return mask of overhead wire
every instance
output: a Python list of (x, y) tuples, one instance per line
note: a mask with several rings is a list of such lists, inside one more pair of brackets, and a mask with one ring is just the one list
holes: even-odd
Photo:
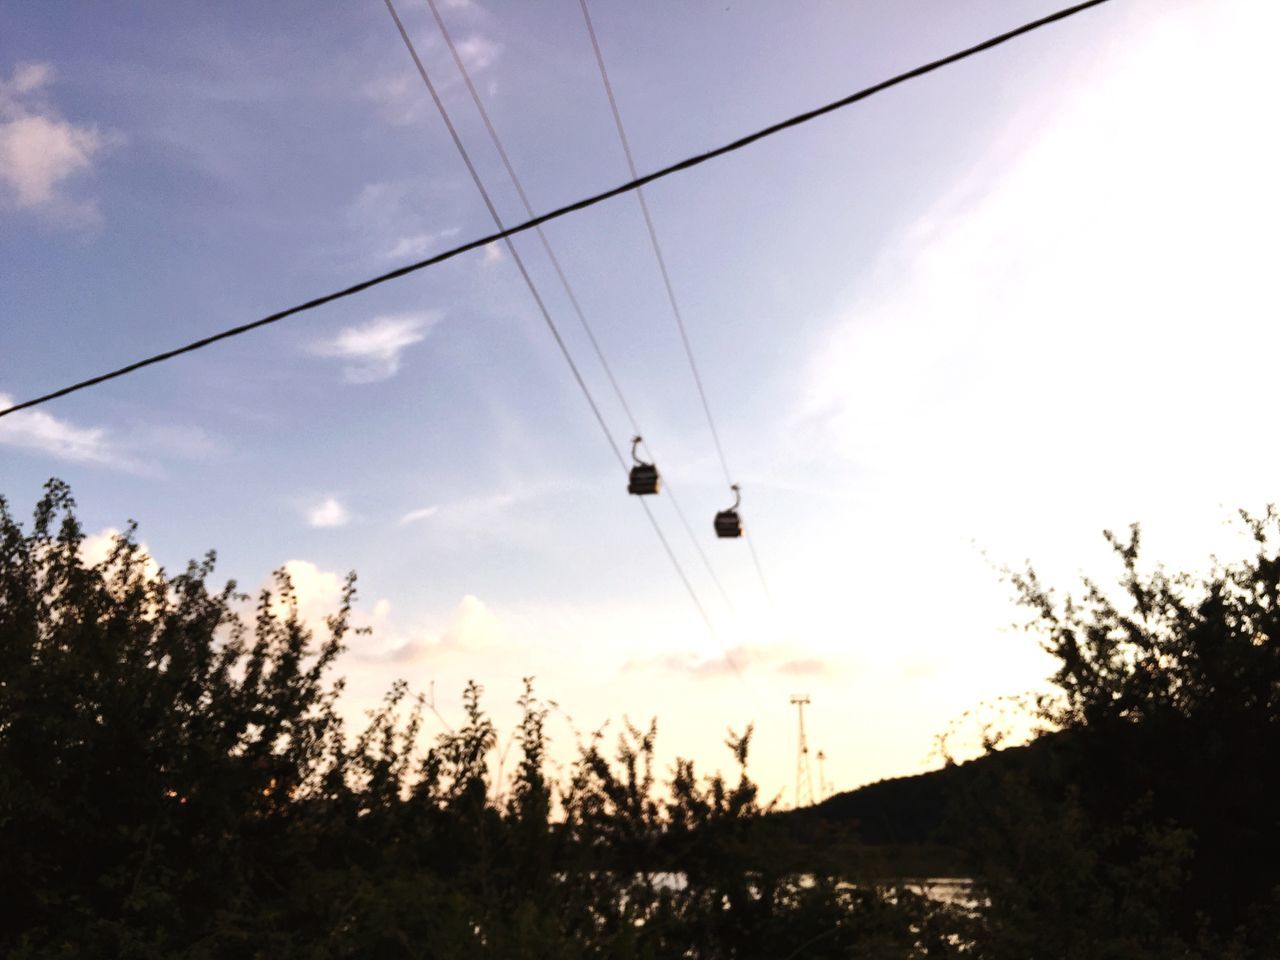
[[(727, 484), (736, 491), (737, 487), (732, 476), (688, 333), (649, 207), (642, 187), (637, 187), (635, 192), (670, 307), (678, 328), (683, 346)], [(629, 172), (633, 180), (638, 179), (638, 172), (617, 101), (586, 0), (579, 0), (580, 6), (597, 65)], [(772, 600), (772, 594), (754, 542), (744, 528), (743, 532), (755, 570), (766, 598)]]
[[(427, 0), (429, 8), (499, 157), (528, 216), (535, 217), (534, 210), (520, 179), (441, 14), (436, 0)], [(570, 304), (636, 436), (645, 436), (609, 363), (571, 283), (544, 230), (539, 225), (533, 228), (556, 274)], [(667, 472), (663, 469), (664, 490), (712, 581), (726, 604), (732, 610), (732, 602), (677, 498)], [(643, 443), (651, 460), (658, 460), (646, 438)]]
[[(637, 187), (635, 192), (671, 309), (676, 321), (685, 352), (727, 483), (730, 487), (734, 482), (727, 461), (698, 366), (693, 353), (687, 330), (670, 277), (666, 262), (642, 187)], [(591, 17), (585, 0), (579, 0), (599, 71), (602, 80), (629, 172), (633, 180), (639, 176)]]
[[(607, 442), (625, 474), (628, 470), (627, 463), (612, 434), (595, 399), (510, 236), (502, 238), (538, 308)], [(408, 34), (392, 0), (383, 0), (427, 90), (496, 227), (501, 232), (507, 230), (425, 67), (412, 40)], [(648, 504), (641, 498), (640, 503), (662, 546), (707, 628), (715, 636), (716, 630), (703, 604)], [(730, 658), (734, 670), (740, 674), (737, 664)]]
[(433, 255), (256, 319), (69, 385), (0, 410), (0, 418), (33, 407), (266, 326), (337, 301), (447, 261), (576, 212), (581, 211), (649, 184), (737, 151), (762, 140), (844, 108), (896, 86), (994, 48), (1016, 38), (1106, 3), (1111, 0), (1085, 0), (864, 88), (836, 100), (769, 125), (730, 142), (680, 160), (642, 176), (562, 206), (518, 224), (466, 242)]

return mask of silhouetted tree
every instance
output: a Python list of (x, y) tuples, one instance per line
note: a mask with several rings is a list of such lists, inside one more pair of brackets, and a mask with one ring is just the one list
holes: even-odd
[(253, 604), (230, 585), (212, 590), (213, 554), (174, 577), (154, 568), (128, 527), (104, 561), (88, 565), (68, 488), (51, 481), (26, 532), (0, 502), (0, 955), (15, 957), (287, 957), (558, 958), (933, 957), (957, 955), (967, 917), (899, 888), (843, 884), (836, 875), (789, 872), (769, 864), (755, 787), (746, 775), (750, 730), (728, 741), (740, 768), (736, 783), (696, 775), (692, 762), (677, 760), (664, 801), (654, 766), (655, 727), (627, 726), (613, 758), (605, 757), (598, 736), (585, 745), (565, 784), (547, 777), (546, 709), (526, 680), (515, 742), (521, 753), (505, 800), (490, 774), (497, 735), (474, 682), (464, 691), (465, 723), (424, 748), (422, 702), (397, 682), (361, 734), (348, 736), (334, 708), (343, 684), (330, 675), (351, 628), (354, 576), (318, 639), (299, 617), (293, 589), (283, 570)]
[(971, 813), (973, 850), (993, 901), (988, 913), (988, 947), (995, 956), (1054, 956), (1162, 957), (1180, 955), (1224, 955), (1230, 949), (1274, 957), (1280, 944), (1280, 561), (1280, 516), (1271, 508), (1261, 517), (1240, 514), (1253, 547), (1242, 561), (1218, 562), (1203, 576), (1141, 568), (1137, 525), (1125, 539), (1106, 533), (1122, 567), (1117, 592), (1086, 580), (1082, 597), (1060, 599), (1029, 570), (1013, 579), (1058, 665), (1053, 678), (1058, 692), (1040, 701), (1041, 714), (1056, 730), (1027, 755), (1034, 761), (979, 791), (984, 805)]

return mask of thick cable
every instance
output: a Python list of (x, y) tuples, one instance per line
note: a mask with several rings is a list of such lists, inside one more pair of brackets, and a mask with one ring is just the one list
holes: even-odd
[[(495, 225), (500, 232), (506, 232), (506, 228), (428, 73), (391, 0), (383, 0), (429, 94)], [(511, 238), (508, 234), (502, 238), (558, 347), (625, 475), (628, 471), (627, 461), (609, 429), (599, 408)], [(640, 500), (645, 513), (703, 621), (714, 636), (716, 632), (707, 612), (647, 503)]]
[[(440, 13), (437, 0), (427, 0), (435, 21), (503, 165), (529, 217), (535, 216), (530, 200), (448, 29)], [(636, 436), (644, 435), (600, 344), (573, 288), (544, 230), (540, 225), (534, 229), (580, 324)], [(728, 607), (733, 610), (732, 602), (684, 512), (667, 475), (664, 470), (663, 475), (665, 490), (679, 519), (712, 581)], [(644, 445), (652, 462), (658, 461), (646, 439)]]
[(901, 84), (991, 49), (1018, 37), (1105, 3), (1110, 0), (1086, 0), (993, 37), (969, 47), (874, 84), (837, 100), (770, 125), (723, 145), (686, 158), (617, 186), (560, 207), (509, 228), (477, 238), (434, 255), (246, 323), (222, 331), (0, 410), (2, 417), (134, 372), (138, 370), (280, 321), (436, 265), (568, 215), (591, 207), (659, 180), (744, 148), (756, 142), (848, 106)]

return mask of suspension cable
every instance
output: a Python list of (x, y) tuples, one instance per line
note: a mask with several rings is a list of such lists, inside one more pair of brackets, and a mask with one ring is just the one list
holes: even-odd
[[(670, 307), (677, 324), (683, 346), (727, 484), (732, 487), (734, 483), (700, 372), (694, 355), (681, 309), (678, 302), (655, 226), (642, 187), (636, 187), (636, 195)], [(579, 1), (598, 69), (611, 111), (630, 175), (634, 179), (639, 177), (633, 155), (586, 0)], [(767, 598), (773, 598), (754, 543), (748, 536), (747, 541), (750, 555), (762, 588)]]
[[(527, 214), (531, 219), (535, 214), (529, 198), (450, 33), (440, 13), (437, 0), (427, 0), (436, 23), (492, 142)], [(570, 304), (636, 436), (645, 436), (628, 402), (560, 261), (542, 227), (538, 225), (533, 228), (556, 274)], [(665, 469), (662, 474), (666, 492), (678, 517), (714, 584), (729, 609), (734, 609), (730, 598), (686, 516)], [(643, 442), (651, 462), (659, 462), (647, 438)]]
[[(502, 237), (509, 252), (558, 346), (624, 474), (628, 472), (627, 462), (606, 423), (599, 407), (584, 379), (509, 234)], [(495, 225), (500, 232), (506, 232), (505, 226), (428, 73), (391, 0), (383, 0), (425, 86), (429, 93)], [(641, 505), (674, 568), (708, 629), (715, 635), (715, 628), (694, 588), (647, 503), (640, 499)]]

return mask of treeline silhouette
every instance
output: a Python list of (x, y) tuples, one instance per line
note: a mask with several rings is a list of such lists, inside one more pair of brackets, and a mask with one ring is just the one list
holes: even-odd
[(655, 770), (655, 726), (627, 726), (613, 746), (594, 734), (563, 776), (550, 773), (546, 706), (526, 680), (512, 780), (498, 791), (490, 772), (498, 736), (474, 682), (465, 689), (465, 724), (426, 738), (422, 702), (398, 682), (361, 732), (346, 731), (336, 709), (343, 687), (332, 668), (352, 630), (353, 576), (320, 636), (301, 621), (287, 575), (253, 599), (212, 585), (213, 554), (172, 576), (153, 569), (129, 526), (105, 561), (89, 566), (68, 487), (51, 480), (25, 530), (0, 497), (0, 955), (8, 957), (594, 957), (1128, 958), (1277, 956), (1276, 706), (1280, 691), (1280, 565), (1272, 548), (1280, 531), (1276, 515), (1245, 519), (1259, 547), (1255, 558), (1202, 579), (1137, 572), (1137, 538), (1116, 545), (1132, 610), (1092, 586), (1083, 601), (1060, 603), (1029, 572), (1016, 580), (1062, 666), (1040, 710), (1059, 732), (947, 793), (946, 814), (930, 827), (964, 855), (976, 883), (972, 901), (944, 904), (840, 856), (857, 845), (848, 821), (778, 818), (747, 775), (751, 729), (727, 737), (735, 774), (702, 776), (690, 760)]

